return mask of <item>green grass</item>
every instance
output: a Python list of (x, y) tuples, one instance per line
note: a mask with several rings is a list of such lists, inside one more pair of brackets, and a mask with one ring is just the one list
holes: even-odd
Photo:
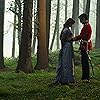
[[(49, 70), (48, 72), (44, 71), (35, 71), (34, 73), (30, 74), (26, 74), (22, 72), (20, 73), (15, 73), (15, 68), (17, 63), (17, 59), (13, 59), (11, 58), (7, 59), (6, 57), (5, 62), (5, 63), (10, 69), (11, 70), (7, 69), (3, 71), (0, 71), (0, 100), (100, 100), (100, 50), (95, 50), (91, 52), (90, 55), (91, 56), (93, 61), (95, 61), (95, 64), (93, 64), (94, 66), (95, 76), (92, 75), (92, 72), (90, 72), (91, 74), (91, 82), (89, 83), (85, 83), (80, 80), (81, 78), (81, 68), (80, 63), (75, 66), (75, 76), (77, 83), (66, 85), (57, 85), (59, 86), (53, 85), (49, 85), (53, 82), (56, 75), (55, 70), (56, 70), (58, 54), (60, 52), (54, 52), (50, 54), (49, 65)], [(32, 61), (34, 66), (36, 62), (36, 58), (37, 57), (33, 56)], [(75, 53), (75, 57), (78, 58), (74, 60), (78, 61), (76, 60), (79, 59), (78, 54), (79, 53)]]

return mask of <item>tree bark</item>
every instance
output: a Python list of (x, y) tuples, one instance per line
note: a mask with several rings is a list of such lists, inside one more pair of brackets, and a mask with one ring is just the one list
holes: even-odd
[(100, 0), (97, 0), (97, 11), (96, 24), (96, 37), (95, 44), (95, 48), (100, 48)]
[(21, 35), (22, 31), (21, 27), (22, 27), (21, 21), (23, 20), (21, 20), (22, 14), (22, 9), (21, 0), (20, 0), (15, 1), (17, 2), (18, 10), (18, 40), (19, 48), (20, 50), (21, 40)]
[[(15, 55), (15, 42), (16, 30), (16, 14), (14, 12), (14, 23), (13, 32), (13, 36), (12, 49), (12, 56), (14, 59)], [(15, 2), (15, 7), (14, 8), (16, 13), (17, 9), (17, 6)], [(15, 1), (16, 1), (17, 0), (15, 0)]]
[(5, 0), (0, 0), (0, 69), (1, 69), (5, 67), (4, 64), (3, 51), (3, 41), (4, 27), (4, 18), (5, 4)]
[(89, 19), (90, 6), (90, 4), (91, 0), (87, 0), (86, 7), (86, 11), (85, 12), (88, 16)]
[(33, 70), (31, 58), (31, 48), (32, 34), (32, 14), (33, 4), (33, 0), (24, 0), (24, 4), (23, 15), (23, 25), (22, 29), (21, 44), (19, 54), (19, 58), (17, 68), (16, 67), (16, 72), (19, 72), (20, 70), (26, 73), (30, 73), (34, 71)]
[(87, 12), (86, 11), (86, 6), (87, 0), (83, 0), (83, 13)]
[(35, 52), (36, 42), (38, 31), (38, 0), (34, 0), (34, 29), (33, 40), (32, 51), (34, 55)]
[(57, 30), (57, 51), (60, 47), (59, 40), (60, 35), (59, 32), (59, 19), (58, 17), (58, 21)]
[(67, 19), (67, 10), (68, 2), (69, 1), (65, 0), (65, 22)]
[(49, 45), (50, 33), (50, 23), (51, 11), (51, 0), (47, 0), (46, 3), (46, 27), (47, 39), (47, 49), (49, 49)]
[(47, 39), (46, 28), (46, 0), (39, 0), (39, 27), (38, 40), (37, 55), (37, 63), (35, 67), (36, 70), (44, 69), (45, 71), (48, 67), (48, 56), (47, 45), (47, 41), (46, 37)]
[[(75, 33), (76, 37), (79, 33), (79, 22), (78, 18), (79, 14), (79, 0), (73, 0), (73, 9), (72, 18), (76, 21), (73, 27), (72, 28), (72, 32)], [(79, 43), (77, 41), (74, 43)]]
[(57, 30), (59, 22), (59, 10), (60, 0), (58, 0), (57, 5), (57, 9), (56, 20), (54, 32), (51, 44), (50, 49), (51, 51), (53, 48), (54, 41), (57, 33)]

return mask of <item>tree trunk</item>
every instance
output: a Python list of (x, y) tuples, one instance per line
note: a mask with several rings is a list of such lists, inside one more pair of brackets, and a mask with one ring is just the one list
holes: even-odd
[(86, 7), (86, 12), (85, 12), (88, 16), (89, 17), (90, 8), (90, 4), (91, 0), (87, 0)]
[[(13, 35), (13, 39), (12, 52), (12, 57), (15, 57), (15, 42), (16, 30), (16, 14), (14, 14), (14, 22)], [(15, 13), (17, 10), (17, 6), (15, 2)]]
[[(73, 9), (72, 18), (76, 21), (73, 27), (72, 28), (72, 32), (75, 33), (76, 37), (79, 33), (79, 22), (78, 18), (79, 14), (79, 0), (73, 0)], [(74, 43), (79, 43), (77, 41)]]
[(3, 51), (3, 41), (4, 27), (4, 18), (5, 4), (5, 0), (0, 0), (0, 69), (3, 68), (4, 68), (4, 64)]
[(17, 1), (18, 9), (18, 40), (19, 48), (20, 50), (21, 40), (21, 35), (22, 31), (21, 26), (22, 28), (21, 21), (22, 12), (22, 8), (21, 1), (19, 0)]
[(34, 71), (33, 70), (31, 58), (31, 48), (32, 34), (32, 14), (33, 4), (33, 0), (24, 0), (24, 4), (23, 15), (23, 25), (22, 29), (21, 44), (19, 54), (19, 59), (18, 64), (16, 70), (16, 72), (20, 72), (18, 71), (20, 70), (26, 73), (30, 73)]
[(35, 67), (35, 69), (40, 70), (40, 69), (44, 69), (44, 70), (48, 68), (48, 56), (47, 45), (47, 41), (46, 37), (47, 39), (46, 28), (46, 0), (39, 0), (39, 27), (38, 40), (37, 55), (37, 63)]
[(35, 49), (36, 43), (36, 38), (35, 33), (33, 37), (33, 42), (32, 49), (33, 55), (35, 53)]
[(57, 25), (57, 49), (61, 48), (60, 47), (59, 40), (60, 35), (59, 32), (59, 22), (60, 10), (60, 0), (59, 0), (58, 5), (58, 12)]
[(47, 39), (47, 50), (49, 48), (49, 44), (50, 34), (50, 23), (51, 11), (51, 0), (47, 0), (46, 3), (46, 27)]
[(34, 0), (34, 30), (33, 39), (32, 52), (35, 53), (35, 49), (37, 36), (38, 32), (38, 10), (39, 12), (38, 7), (38, 0)]
[(57, 51), (60, 47), (59, 40), (60, 35), (59, 32), (59, 19), (58, 17), (58, 21), (57, 30)]
[(97, 12), (96, 25), (96, 35), (95, 48), (100, 48), (100, 0), (97, 0)]
[(68, 2), (69, 1), (65, 0), (65, 22), (67, 19), (67, 10)]
[(83, 0), (83, 12), (84, 14), (86, 10), (86, 6), (87, 0)]
[(58, 26), (57, 26), (59, 23), (59, 10), (60, 0), (58, 0), (57, 5), (57, 9), (56, 20), (54, 32), (51, 44), (50, 49), (51, 51), (53, 48), (53, 46), (56, 35)]

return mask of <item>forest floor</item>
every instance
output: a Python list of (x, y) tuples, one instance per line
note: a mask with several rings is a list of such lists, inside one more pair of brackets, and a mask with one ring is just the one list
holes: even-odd
[[(56, 74), (55, 72), (57, 63), (58, 52), (55, 52), (50, 55), (49, 70), (47, 71), (34, 71), (34, 73), (30, 74), (26, 74), (22, 72), (18, 73), (15, 73), (15, 68), (17, 60), (18, 59), (6, 58), (5, 59), (5, 65), (9, 67), (5, 69), (0, 71), (0, 100), (100, 100), (100, 50), (95, 50), (90, 54), (93, 61), (93, 64), (95, 75), (92, 74), (92, 71), (90, 67), (90, 77), (91, 75), (90, 83), (86, 83), (82, 81), (81, 80), (81, 65), (77, 63), (78, 59), (77, 61), (79, 55), (76, 53), (77, 56), (76, 57), (77, 59), (75, 69), (75, 78), (77, 82), (75, 83), (70, 84), (66, 85), (51, 85), (55, 78)], [(33, 67), (35, 65), (36, 61), (36, 59), (34, 55), (32, 59), (33, 63)]]

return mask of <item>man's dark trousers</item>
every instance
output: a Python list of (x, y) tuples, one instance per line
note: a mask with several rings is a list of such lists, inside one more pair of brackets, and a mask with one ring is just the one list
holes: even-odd
[(88, 55), (86, 51), (85, 50), (81, 50), (81, 57), (82, 69), (82, 78), (80, 79), (85, 80), (89, 80), (89, 64)]

